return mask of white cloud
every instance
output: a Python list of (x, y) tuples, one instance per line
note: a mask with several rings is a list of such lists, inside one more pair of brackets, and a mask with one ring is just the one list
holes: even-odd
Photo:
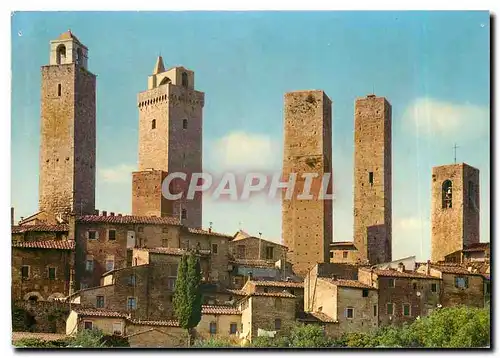
[(241, 132), (232, 132), (214, 142), (208, 149), (210, 161), (207, 163), (210, 169), (243, 169), (250, 170), (259, 169), (264, 170), (279, 169), (281, 164), (282, 154), (281, 148), (278, 142), (274, 140), (269, 136), (262, 134), (256, 134)]
[(121, 164), (116, 166), (105, 168), (99, 169), (99, 176), (104, 182), (113, 183), (127, 183), (131, 181), (131, 173), (136, 170), (135, 166), (125, 164)]
[(442, 101), (425, 97), (417, 99), (410, 104), (403, 114), (403, 120), (416, 135), (422, 135), (434, 137), (441, 139), (473, 139), (489, 133), (489, 108), (475, 105), (468, 103), (461, 104)]

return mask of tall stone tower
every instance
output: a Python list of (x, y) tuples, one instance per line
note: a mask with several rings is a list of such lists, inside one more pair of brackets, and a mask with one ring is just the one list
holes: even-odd
[[(138, 94), (139, 122), (139, 170), (133, 173), (132, 215), (159, 216), (166, 216), (173, 215), (179, 217), (184, 225), (191, 227), (201, 227), (202, 221), (202, 197), (200, 193), (196, 194), (193, 200), (186, 200), (187, 187), (192, 173), (202, 173), (202, 118), (204, 102), (204, 92), (195, 91), (194, 72), (182, 67), (175, 67), (165, 70), (161, 55), (157, 60), (152, 74), (148, 79), (148, 89)], [(170, 201), (161, 195), (162, 183), (167, 173), (181, 172), (187, 174), (187, 181), (174, 181), (170, 187), (173, 194), (184, 190), (184, 194), (180, 199)]]
[(479, 242), (480, 221), (479, 184), (479, 170), (464, 163), (434, 167), (432, 171), (432, 201), (431, 205), (432, 227), (432, 247), (431, 260), (435, 262), (443, 260), (445, 256), (471, 244)]
[[(284, 243), (290, 249), (286, 258), (292, 262), (294, 271), (302, 276), (317, 263), (329, 262), (329, 246), (332, 240), (333, 224), (332, 220), (333, 200), (321, 200), (319, 189), (324, 173), (331, 173), (332, 163), (332, 129), (331, 124), (332, 118), (331, 101), (324, 92), (319, 91), (298, 91), (285, 94), (284, 123), (284, 138), (283, 181), (287, 181), (290, 173), (297, 173), (297, 179), (293, 196), (289, 201), (284, 195), (282, 201), (282, 232)], [(303, 192), (305, 180), (301, 175), (305, 173), (314, 173), (318, 174), (312, 185), (312, 200), (301, 200), (296, 196)], [(330, 179), (327, 194), (332, 194), (332, 179)]]
[(374, 264), (391, 261), (392, 255), (392, 169), (391, 128), (392, 114), (391, 106), (385, 98), (369, 95), (366, 97), (357, 99), (355, 105), (354, 144), (355, 149), (354, 162), (354, 242), (359, 254), (359, 261)]
[(42, 66), (41, 97), (41, 133), (39, 195), (39, 210), (44, 213), (49, 221), (59, 217), (65, 218), (71, 211), (80, 214), (93, 214), (95, 207), (96, 116), (96, 76), (87, 70), (88, 49), (69, 30), (50, 42), (50, 65)]

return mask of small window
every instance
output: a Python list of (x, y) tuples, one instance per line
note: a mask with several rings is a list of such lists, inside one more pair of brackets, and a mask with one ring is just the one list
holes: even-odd
[(22, 279), (28, 279), (29, 277), (29, 266), (22, 266), (21, 269), (21, 273)]
[(345, 313), (345, 317), (348, 319), (353, 319), (354, 315), (354, 308), (350, 307), (348, 307), (347, 309), (346, 307)]
[(138, 227), (138, 232), (143, 232), (143, 227)]
[(162, 247), (168, 247), (168, 239), (162, 239)]
[(108, 233), (108, 240), (116, 240), (116, 230), (109, 230)]
[(86, 262), (86, 271), (91, 272), (94, 270), (94, 261), (89, 259), (87, 259)]
[(168, 233), (168, 228), (163, 228), (162, 231), (162, 233)]
[(97, 238), (96, 231), (88, 231), (88, 239), (91, 240), (96, 240)]
[(215, 335), (217, 332), (217, 326), (216, 322), (210, 322), (209, 327), (210, 334)]
[(182, 209), (181, 214), (181, 219), (187, 219), (187, 211), (186, 209)]
[(279, 319), (275, 319), (275, 325), (274, 323), (275, 329), (276, 330), (280, 330), (281, 328), (281, 319), (277, 318)]
[(114, 270), (114, 258), (113, 260), (111, 259), (107, 259), (105, 265), (106, 263), (106, 271), (109, 271)]
[(128, 286), (135, 286), (136, 282), (136, 278), (134, 274), (128, 276)]
[(232, 335), (236, 334), (237, 332), (237, 323), (230, 323), (230, 329), (229, 334)]
[(185, 72), (183, 72), (182, 75), (182, 86), (184, 87), (188, 87), (188, 74)]
[(270, 260), (274, 259), (274, 247), (268, 246), (270, 247), (266, 247), (266, 259)]
[(413, 284), (413, 289), (416, 290), (417, 288), (417, 284), (415, 281)]
[(455, 277), (455, 287), (464, 289), (468, 287), (468, 278), (466, 277), (457, 277), (459, 276)]
[(116, 335), (122, 335), (122, 323), (117, 322), (119, 323), (113, 323), (113, 334)]
[(447, 180), (443, 182), (442, 187), (442, 207), (443, 209), (452, 208), (452, 182), (449, 180)]
[(104, 308), (104, 296), (96, 296), (96, 307), (99, 308)]
[(387, 303), (387, 314), (389, 315), (393, 315), (394, 313), (393, 307), (393, 303)]
[(347, 259), (348, 257), (348, 253), (349, 252), (345, 251), (343, 253), (343, 259)]
[(88, 330), (92, 330), (93, 328), (93, 322), (89, 321), (84, 321), (84, 329)]
[(388, 283), (388, 287), (393, 288), (395, 288), (395, 280), (396, 279), (393, 278), (389, 279)]
[(363, 289), (362, 292), (362, 297), (368, 297), (369, 293), (368, 289)]
[(432, 283), (431, 286), (431, 292), (435, 292), (433, 293), (437, 292), (437, 285), (436, 283)]
[(264, 293), (268, 293), (268, 288), (267, 287), (263, 289)]
[(369, 172), (369, 182), (372, 186), (374, 182), (374, 179), (373, 172)]
[(50, 267), (49, 266), (48, 271), (49, 280), (55, 280), (56, 278), (56, 268), (52, 267)]
[(136, 298), (134, 297), (128, 297), (127, 304), (127, 309), (130, 310), (135, 310), (136, 308)]
[(151, 129), (156, 129), (156, 119), (153, 119), (151, 123)]
[(411, 314), (411, 308), (410, 304), (403, 304), (403, 315), (406, 316), (410, 316)]
[(331, 250), (330, 254), (330, 258), (333, 258), (334, 256), (334, 254)]
[(58, 84), (58, 96), (60, 97), (62, 94), (62, 88), (61, 84)]
[(174, 291), (175, 289), (176, 278), (169, 277), (167, 282), (167, 286), (169, 290)]
[(174, 277), (178, 276), (177, 275), (178, 268), (178, 264), (173, 264), (169, 265), (169, 276)]
[(187, 119), (183, 119), (182, 125), (184, 130), (186, 130), (188, 126), (188, 121)]
[(216, 244), (212, 244), (212, 252), (213, 254), (217, 254), (218, 250), (218, 245)]
[(373, 316), (376, 317), (377, 315), (378, 309), (377, 305), (374, 305), (373, 308)]

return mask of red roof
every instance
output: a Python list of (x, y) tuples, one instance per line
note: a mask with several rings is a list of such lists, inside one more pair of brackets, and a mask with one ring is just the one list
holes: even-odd
[[(137, 250), (140, 250), (147, 251), (151, 253), (161, 254), (168, 255), (172, 255), (181, 256), (188, 253), (189, 251), (185, 249), (179, 248), (155, 247), (157, 248), (141, 248)], [(210, 254), (210, 250), (198, 250), (197, 252), (202, 255), (208, 255)]]
[(18, 241), (12, 242), (12, 248), (22, 248), (43, 249), (67, 250), (74, 250), (75, 246), (75, 242), (72, 240), (48, 240), (44, 241)]
[(463, 252), (473, 252), (482, 251), (490, 249), (490, 244), (489, 242), (485, 243), (483, 243), (479, 242), (481, 243), (476, 243), (469, 245), (463, 249)]
[(249, 266), (256, 267), (271, 268), (275, 267), (275, 262), (273, 261), (260, 260), (242, 259), (232, 259), (234, 260), (230, 260), (230, 263), (238, 265)]
[(214, 305), (203, 305), (202, 308), (202, 314), (206, 314), (225, 315), (240, 315), (241, 313), (238, 309), (232, 306)]
[(477, 269), (476, 272), (473, 271), (475, 270), (469, 271), (467, 267), (457, 265), (449, 264), (443, 265), (431, 264), (431, 268), (446, 274), (468, 275), (483, 275)]
[(101, 309), (93, 308), (73, 308), (74, 311), (83, 316), (104, 317), (110, 317), (125, 318), (129, 315), (125, 312), (123, 312), (99, 308)]
[(241, 290), (227, 289), (226, 288), (227, 293), (229, 293), (233, 295), (240, 296), (246, 296), (247, 294), (247, 293)]
[(231, 239), (233, 239), (233, 236), (231, 235), (210, 231), (210, 232), (206, 230), (194, 228), (188, 228), (188, 232), (193, 234), (206, 235), (217, 236), (226, 238)]
[(141, 224), (164, 225), (180, 225), (179, 219), (176, 217), (168, 216), (164, 217), (148, 216), (133, 216), (129, 215), (123, 216), (113, 215), (115, 216), (106, 215), (108, 216), (96, 215), (84, 215), (76, 218), (77, 223), (99, 223), (122, 224)]
[(261, 280), (263, 281), (252, 280), (250, 282), (257, 286), (281, 287), (301, 288), (305, 287), (304, 286), (303, 282), (298, 282), (278, 281), (267, 281)]
[(179, 325), (178, 321), (174, 320), (145, 320), (131, 319), (127, 319), (127, 321), (131, 323), (136, 325), (157, 326), (178, 327), (179, 327)]
[(260, 296), (275, 297), (292, 298), (296, 298), (296, 296), (288, 292), (277, 292), (273, 293), (269, 292), (268, 293), (262, 292), (254, 292), (247, 295), (250, 296)]
[(362, 289), (375, 289), (374, 287), (367, 285), (356, 280), (338, 279), (337, 279), (321, 277), (317, 279), (326, 281), (334, 285), (341, 287), (357, 288)]
[(38, 224), (36, 225), (28, 225), (12, 226), (11, 229), (11, 233), (37, 232), (68, 232), (69, 230), (69, 226), (65, 224), (56, 225)]
[[(391, 277), (398, 278), (421, 279), (435, 279), (433, 280), (439, 279), (439, 278), (428, 275), (414, 271), (405, 271), (401, 272), (397, 270), (387, 269), (373, 269), (372, 271), (380, 277)], [(359, 268), (367, 271), (371, 270), (368, 268)]]

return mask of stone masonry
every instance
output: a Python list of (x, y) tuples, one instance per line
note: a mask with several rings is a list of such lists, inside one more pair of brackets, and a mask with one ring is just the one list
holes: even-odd
[[(202, 215), (202, 205), (201, 194), (195, 195), (194, 200), (186, 200), (185, 191), (183, 196), (166, 208), (169, 212), (163, 212), (164, 204), (152, 204), (150, 200), (161, 201), (160, 195), (151, 195), (156, 191), (161, 191), (156, 180), (145, 180), (146, 174), (140, 172), (155, 170), (169, 173), (180, 172), (187, 174), (187, 181), (174, 181), (171, 187), (172, 194), (178, 193), (187, 188), (186, 182), (190, 181), (190, 173), (202, 173), (202, 112), (204, 104), (204, 93), (194, 90), (194, 73), (182, 67), (175, 67), (165, 71), (162, 58), (159, 57), (153, 72), (148, 81), (148, 90), (138, 94), (139, 122), (139, 171), (133, 173), (133, 196), (134, 200), (133, 215), (144, 215), (144, 208), (151, 213), (151, 207), (155, 208), (155, 215), (173, 215), (181, 217), (183, 225), (197, 228), (201, 227)], [(151, 184), (154, 188), (144, 188)]]
[(95, 202), (95, 163), (96, 141), (96, 77), (86, 69), (86, 57), (87, 49), (68, 31), (51, 43), (52, 52), (50, 64), (42, 67), (41, 104), (41, 138), (40, 153), (39, 210), (48, 213), (51, 220), (60, 215), (64, 216), (73, 211), (85, 214), (93, 213)]
[[(290, 249), (288, 257), (294, 265), (294, 271), (300, 275), (304, 275), (315, 263), (329, 262), (329, 245), (332, 240), (333, 223), (332, 218), (333, 204), (331, 200), (321, 200), (318, 196), (323, 174), (331, 172), (332, 164), (331, 123), (332, 119), (331, 106), (331, 101), (323, 91), (300, 91), (285, 93), (284, 124), (284, 136), (283, 181), (287, 181), (290, 173), (297, 173), (295, 192), (290, 201), (283, 195), (282, 206), (282, 234), (285, 245)], [(303, 173), (317, 173), (318, 177), (313, 182), (311, 191), (314, 195), (312, 200), (298, 200), (296, 195), (303, 192), (305, 179), (301, 177)], [(331, 193), (331, 179), (327, 193)]]
[(392, 253), (392, 209), (391, 202), (392, 198), (391, 119), (391, 106), (385, 98), (368, 95), (367, 97), (357, 99), (355, 105), (355, 113), (354, 138), (355, 144), (354, 167), (354, 242), (359, 252), (361, 261), (368, 260), (370, 264), (376, 264), (391, 261)]
[(479, 170), (464, 163), (434, 167), (432, 171), (432, 188), (431, 215), (432, 219), (431, 248), (431, 258), (432, 262), (444, 261), (446, 255), (462, 249), (466, 246), (479, 242), (479, 174)]

